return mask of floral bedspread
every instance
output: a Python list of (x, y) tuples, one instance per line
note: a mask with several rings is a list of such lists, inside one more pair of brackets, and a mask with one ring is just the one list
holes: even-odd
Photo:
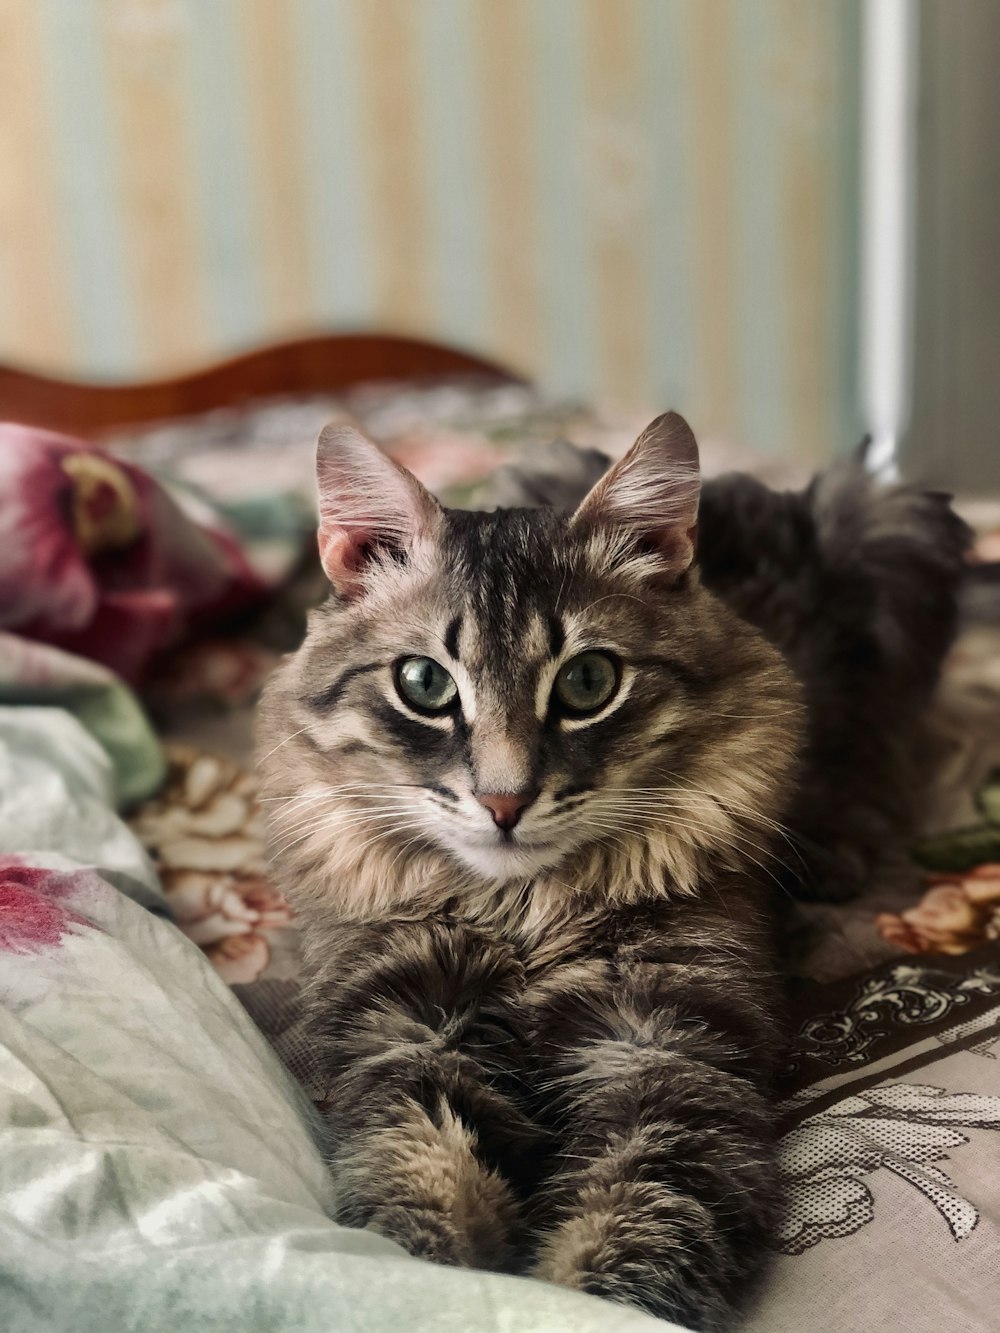
[[(824, 1309), (824, 1333), (885, 1329), (938, 1333), (946, 1299), (949, 1331), (975, 1333), (990, 1328), (1000, 1300), (1000, 1182), (993, 1168), (1000, 1126), (1000, 613), (987, 578), (948, 663), (936, 710), (941, 760), (909, 889), (888, 898), (879, 889), (849, 906), (809, 908), (804, 923), (813, 942), (794, 962), (795, 1038), (783, 1078), (783, 1167), (789, 1204), (773, 1280), (749, 1326), (753, 1333), (802, 1333)], [(113, 442), (121, 457), (152, 472), (195, 511), (205, 500), (253, 550), (255, 570), (284, 586), (237, 635), (197, 637), (154, 662), (141, 693), (162, 741), (168, 776), (157, 794), (132, 808), (130, 825), (150, 855), (176, 923), (228, 984), (292, 1073), (316, 1097), (322, 1090), (298, 1021), (299, 958), (294, 915), (268, 880), (251, 758), (254, 700), (273, 662), (299, 640), (306, 610), (323, 592), (312, 550), (312, 455), (317, 430), (332, 416), (346, 412), (452, 501), (476, 503), (488, 478), (495, 488), (507, 463), (532, 460), (541, 444), (561, 436), (616, 456), (629, 444), (639, 423), (547, 401), (528, 389), (471, 385), (363, 389), (344, 399), (268, 404), (258, 409), (168, 425)], [(117, 736), (123, 758), (135, 755), (134, 716), (114, 693), (115, 678), (95, 667), (88, 724), (110, 751)], [(751, 458), (708, 442), (706, 471), (746, 465), (779, 485), (802, 478), (779, 461)], [(1000, 552), (1000, 514), (980, 508), (978, 558), (987, 566)], [(56, 660), (45, 663), (44, 681), (58, 680)]]

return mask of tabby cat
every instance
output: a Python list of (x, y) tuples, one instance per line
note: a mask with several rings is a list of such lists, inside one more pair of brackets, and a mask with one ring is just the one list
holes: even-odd
[(299, 911), (306, 944), (312, 1038), (329, 1087), (325, 1104), (341, 1222), (374, 1229), (433, 1261), (523, 1272), (640, 1307), (700, 1330), (726, 1329), (755, 1284), (777, 1208), (771, 1085), (782, 1041), (769, 912), (775, 884), (820, 894), (859, 882), (904, 836), (907, 801), (877, 789), (896, 772), (950, 636), (965, 533), (942, 497), (876, 486), (858, 463), (844, 464), (801, 496), (778, 497), (746, 480), (710, 483), (701, 502), (697, 446), (685, 421), (673, 413), (657, 419), (569, 514), (545, 507), (478, 513), (446, 510), (410, 475), (349, 426), (330, 426), (319, 440), (320, 550), (332, 595), (314, 614), (304, 646), (273, 677), (261, 706), (260, 763), (275, 875)]

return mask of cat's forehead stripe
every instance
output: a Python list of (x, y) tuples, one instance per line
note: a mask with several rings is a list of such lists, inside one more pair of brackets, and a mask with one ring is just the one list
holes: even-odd
[(555, 614), (548, 616), (549, 646), (549, 651), (552, 658), (557, 658), (561, 652), (565, 643), (565, 629), (559, 618)]
[(460, 655), (459, 648), (463, 620), (461, 614), (452, 618), (445, 630), (443, 637), (443, 641), (446, 651), (454, 660), (458, 660)]

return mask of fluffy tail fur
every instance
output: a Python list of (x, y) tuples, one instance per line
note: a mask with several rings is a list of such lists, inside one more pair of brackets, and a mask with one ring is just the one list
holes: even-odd
[(789, 867), (787, 887), (806, 898), (843, 899), (911, 872), (907, 854), (922, 784), (923, 717), (957, 626), (959, 592), (971, 533), (950, 507), (950, 497), (911, 486), (887, 486), (866, 470), (864, 445), (853, 457), (836, 463), (800, 493), (777, 494), (749, 477), (733, 475), (705, 485), (700, 526), (700, 559), (704, 582), (782, 649), (806, 686), (810, 716), (809, 751), (788, 821), (799, 855)]

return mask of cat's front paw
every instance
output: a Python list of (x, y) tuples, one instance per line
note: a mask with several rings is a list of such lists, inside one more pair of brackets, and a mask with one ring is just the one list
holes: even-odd
[(673, 1227), (659, 1228), (649, 1217), (628, 1216), (615, 1209), (598, 1209), (569, 1216), (541, 1241), (532, 1273), (536, 1278), (635, 1307), (703, 1333), (720, 1333), (733, 1327), (733, 1309), (718, 1287), (710, 1265), (698, 1265), (689, 1237), (686, 1242)]
[(337, 1220), (348, 1226), (368, 1227), (403, 1246), (411, 1254), (445, 1264), (502, 1270), (511, 1262), (514, 1239), (520, 1228), (519, 1210), (507, 1181), (476, 1157), (474, 1136), (448, 1111), (442, 1111), (437, 1126), (420, 1115), (343, 1149), (333, 1164), (338, 1196)]
[(398, 1244), (413, 1256), (450, 1266), (503, 1270), (512, 1254), (509, 1209), (504, 1208), (505, 1199), (478, 1197), (470, 1210), (468, 1199), (431, 1203), (423, 1199), (393, 1202), (385, 1201), (365, 1206), (355, 1197), (337, 1209), (336, 1220), (347, 1226), (368, 1228)]
[(476, 1258), (468, 1239), (449, 1217), (434, 1209), (409, 1206), (396, 1204), (375, 1209), (368, 1218), (367, 1226), (382, 1236), (395, 1242), (414, 1256), (445, 1265), (460, 1267), (474, 1265)]

